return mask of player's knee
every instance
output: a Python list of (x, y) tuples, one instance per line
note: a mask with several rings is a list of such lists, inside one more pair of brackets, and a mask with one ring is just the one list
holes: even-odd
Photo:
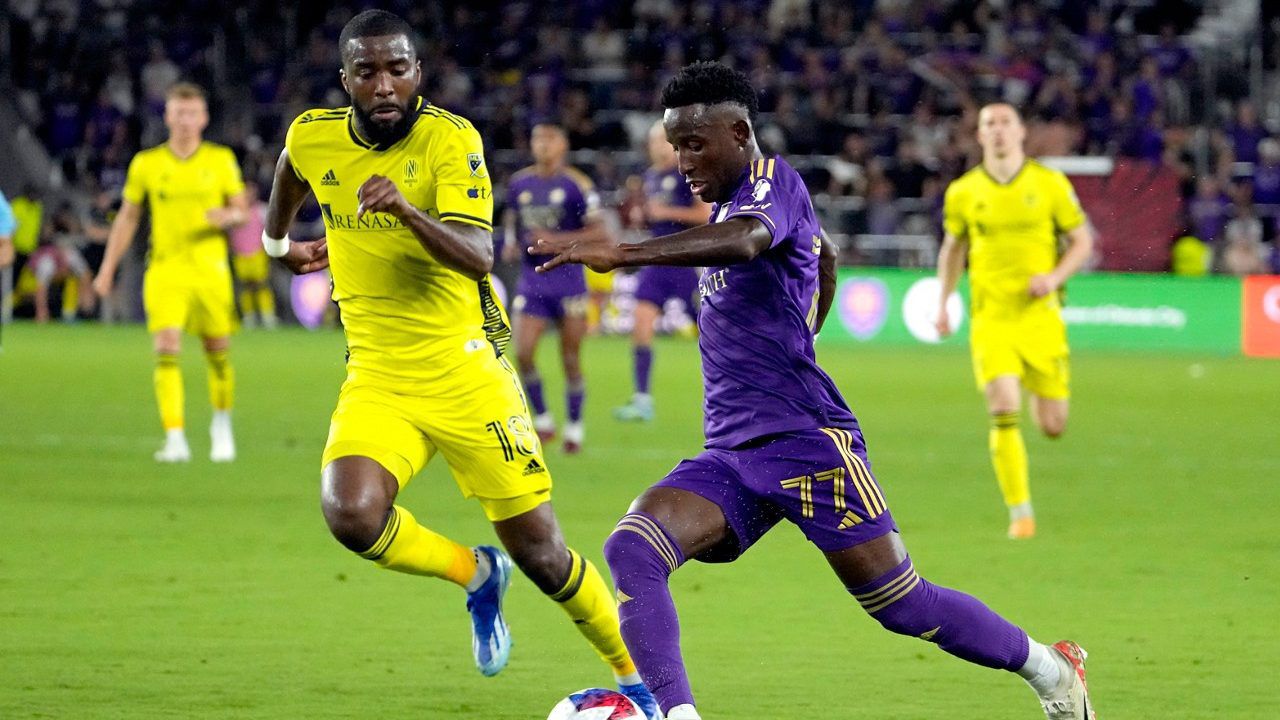
[(1041, 422), (1041, 429), (1043, 434), (1050, 439), (1058, 439), (1065, 433), (1066, 427), (1066, 420), (1056, 419), (1047, 421)]
[(325, 519), (331, 533), (344, 547), (355, 552), (361, 552), (373, 546), (378, 540), (384, 530), (390, 505), (380, 498), (364, 495), (348, 498), (327, 494), (322, 499), (322, 508)]
[(616, 580), (641, 576), (665, 579), (685, 561), (681, 550), (657, 522), (644, 515), (628, 514), (621, 519), (617, 527), (606, 539), (604, 546), (605, 560)]
[(539, 542), (518, 547), (507, 547), (514, 562), (528, 578), (546, 594), (555, 593), (564, 586), (570, 569), (571, 559), (567, 549), (561, 542)]
[(919, 578), (913, 574), (880, 584), (870, 591), (850, 590), (866, 612), (886, 629), (894, 633), (931, 640), (942, 622), (935, 611), (936, 589), (923, 578)]

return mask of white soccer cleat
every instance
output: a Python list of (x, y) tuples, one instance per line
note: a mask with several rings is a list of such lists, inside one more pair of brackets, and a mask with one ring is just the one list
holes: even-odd
[(563, 452), (567, 454), (576, 454), (580, 452), (582, 448), (585, 433), (582, 421), (575, 422), (567, 422), (564, 428), (564, 434)]
[(533, 419), (533, 426), (541, 442), (548, 442), (555, 438), (556, 432), (556, 425), (554, 417), (550, 412), (546, 412), (536, 415)]
[(1051, 696), (1041, 699), (1041, 703), (1048, 720), (1096, 720), (1096, 715), (1090, 701), (1085, 674), (1085, 662), (1088, 653), (1075, 642), (1065, 640), (1054, 644), (1051, 649), (1060, 655), (1065, 664), (1063, 681)]
[(669, 709), (665, 716), (666, 720), (701, 720), (700, 716), (693, 705), (686, 704), (682, 704)]
[(153, 455), (156, 462), (165, 463), (182, 463), (189, 462), (191, 458), (190, 449), (184, 434), (181, 429), (167, 431), (165, 445)]
[(231, 462), (236, 459), (236, 448), (229, 413), (223, 412), (215, 412), (210, 428), (211, 445), (210, 460), (216, 463)]

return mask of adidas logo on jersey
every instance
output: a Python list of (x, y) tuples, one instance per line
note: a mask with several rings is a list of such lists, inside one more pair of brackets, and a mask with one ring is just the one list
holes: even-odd
[(323, 176), (320, 184), (323, 186), (338, 186), (340, 183), (332, 169), (330, 169)]
[(546, 472), (545, 468), (535, 459), (531, 459), (525, 468), (522, 474), (524, 476), (529, 476), (534, 474)]

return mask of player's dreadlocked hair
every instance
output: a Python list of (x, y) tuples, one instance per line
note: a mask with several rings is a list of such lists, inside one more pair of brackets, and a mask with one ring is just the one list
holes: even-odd
[(403, 33), (413, 45), (414, 34), (410, 25), (397, 15), (383, 10), (372, 9), (361, 12), (353, 17), (345, 25), (340, 34), (338, 42), (340, 52), (345, 53), (345, 49), (350, 39), (369, 37), (399, 35)]
[(754, 121), (758, 112), (758, 97), (746, 75), (719, 62), (703, 61), (682, 67), (663, 89), (661, 99), (662, 106), (667, 109), (695, 104), (713, 104), (727, 102), (739, 104), (747, 110), (749, 118)]

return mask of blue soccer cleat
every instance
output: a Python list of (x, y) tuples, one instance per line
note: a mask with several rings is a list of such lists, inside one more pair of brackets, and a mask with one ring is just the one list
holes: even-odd
[(630, 699), (641, 708), (648, 720), (664, 720), (656, 699), (643, 683), (638, 683), (633, 685), (619, 684), (619, 691)]
[(467, 607), (472, 617), (473, 653), (477, 668), (485, 676), (494, 676), (505, 667), (508, 661), (512, 644), (508, 626), (502, 614), (502, 600), (510, 584), (514, 565), (509, 556), (500, 549), (490, 546), (477, 546), (476, 551), (484, 554), (489, 558), (491, 569), (490, 575), (480, 588), (468, 594)]

